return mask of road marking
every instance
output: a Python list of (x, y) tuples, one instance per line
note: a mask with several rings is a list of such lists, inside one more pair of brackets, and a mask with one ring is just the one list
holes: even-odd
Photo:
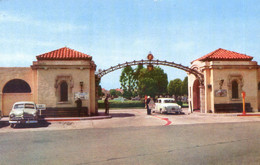
[(158, 118), (162, 120), (165, 120), (167, 123), (163, 126), (167, 126), (171, 124), (172, 122), (167, 118), (165, 118), (157, 116), (152, 116)]

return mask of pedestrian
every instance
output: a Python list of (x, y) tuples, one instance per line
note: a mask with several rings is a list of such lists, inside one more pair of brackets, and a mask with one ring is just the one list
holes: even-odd
[(80, 116), (82, 109), (82, 100), (78, 97), (76, 101), (75, 102), (77, 105), (78, 115), (80, 118)]
[(109, 97), (107, 95), (104, 101), (105, 107), (105, 114), (107, 114), (108, 116), (109, 112), (109, 103), (108, 99)]
[(150, 97), (149, 95), (146, 101), (147, 113), (149, 116), (151, 114), (151, 110), (149, 106), (150, 101), (151, 101)]

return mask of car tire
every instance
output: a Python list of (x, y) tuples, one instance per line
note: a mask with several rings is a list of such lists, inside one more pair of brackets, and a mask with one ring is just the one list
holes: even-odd
[(12, 128), (16, 127), (15, 126), (15, 124), (11, 123), (10, 126)]

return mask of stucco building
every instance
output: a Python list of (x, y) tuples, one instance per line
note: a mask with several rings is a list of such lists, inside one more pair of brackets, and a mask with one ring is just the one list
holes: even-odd
[(95, 114), (97, 111), (95, 93), (95, 74), (96, 66), (92, 59), (92, 57), (88, 55), (66, 47), (46, 53), (37, 56), (37, 61), (34, 61), (31, 67), (0, 67), (0, 85), (1, 89), (0, 98), (0, 106), (4, 116), (8, 116), (14, 102), (19, 101), (33, 101), (39, 104), (45, 104), (49, 113), (54, 113), (48, 115), (58, 116), (62, 114), (66, 114), (70, 116), (77, 115), (74, 113), (76, 105), (75, 101), (78, 96), (82, 99), (82, 103), (87, 115)]
[(246, 110), (256, 112), (260, 109), (260, 68), (256, 61), (252, 61), (253, 57), (243, 54), (223, 49), (220, 48), (198, 59), (191, 62), (191, 68), (197, 70), (205, 76), (202, 82), (195, 76), (193, 74), (189, 74), (188, 77), (189, 82), (188, 86), (189, 90), (189, 100), (190, 111), (199, 110), (204, 113), (225, 112), (242, 112), (242, 98), (241, 93), (242, 91), (246, 92)]

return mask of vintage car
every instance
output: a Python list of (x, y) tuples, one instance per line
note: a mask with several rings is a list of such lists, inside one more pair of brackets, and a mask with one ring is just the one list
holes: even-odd
[(36, 104), (33, 102), (15, 102), (13, 106), (11, 112), (9, 114), (9, 122), (11, 127), (14, 127), (18, 124), (23, 123), (38, 123), (38, 112)]
[(176, 103), (175, 99), (171, 98), (158, 98), (155, 104), (155, 108), (154, 110), (155, 112), (164, 113), (175, 113), (180, 114), (182, 111), (181, 106), (180, 106)]

